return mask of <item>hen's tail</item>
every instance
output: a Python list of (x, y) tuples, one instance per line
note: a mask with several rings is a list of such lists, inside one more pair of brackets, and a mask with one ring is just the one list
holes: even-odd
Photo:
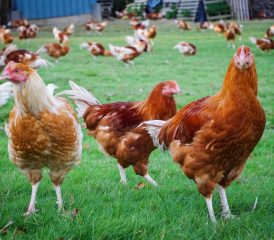
[(151, 138), (153, 142), (154, 146), (160, 148), (162, 150), (166, 149), (165, 148), (164, 144), (161, 144), (159, 141), (159, 134), (161, 130), (163, 125), (164, 125), (166, 121), (158, 120), (149, 120), (151, 121), (146, 121), (141, 124), (140, 123), (140, 127), (142, 127), (147, 131)]
[(13, 86), (12, 88), (12, 84), (11, 82), (7, 82), (5, 83), (0, 85), (0, 107), (7, 103), (8, 99), (12, 96)]
[(111, 44), (109, 44), (109, 48), (112, 55), (116, 57), (117, 55), (118, 57), (118, 54), (116, 50), (116, 47)]
[(47, 68), (49, 66), (53, 66), (53, 64), (47, 60), (44, 59), (39, 56), (38, 56), (36, 60), (31, 63), (30, 66), (33, 68), (38, 68), (43, 67)]
[(45, 46), (44, 46), (40, 48), (36, 51), (37, 54), (41, 54), (47, 52), (47, 48), (46, 50)]
[(128, 45), (129, 44), (131, 46), (135, 44), (135, 38), (132, 36), (126, 36), (125, 39)]
[(55, 89), (59, 88), (54, 84), (48, 84), (47, 87), (48, 93), (52, 95), (53, 97)]
[(5, 49), (3, 52), (3, 55), (7, 56), (8, 54), (12, 52), (17, 50), (17, 46), (14, 44), (9, 44)]
[(66, 90), (59, 93), (56, 95), (68, 95), (75, 103), (77, 107), (76, 109), (78, 114), (78, 118), (82, 118), (85, 112), (89, 106), (94, 105), (98, 105), (102, 104), (95, 98), (96, 97), (84, 88), (78, 85), (72, 81), (69, 81), (69, 84), (71, 88), (71, 90)]
[(91, 47), (90, 46), (88, 42), (84, 42), (80, 44), (80, 49), (87, 48)]
[(250, 37), (250, 41), (254, 44), (258, 43), (257, 42), (257, 39), (254, 37)]

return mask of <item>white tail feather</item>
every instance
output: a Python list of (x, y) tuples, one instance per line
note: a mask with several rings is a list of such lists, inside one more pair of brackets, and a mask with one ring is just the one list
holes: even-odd
[(162, 150), (164, 150), (165, 146), (162, 144), (160, 144), (158, 137), (161, 129), (164, 124), (167, 121), (157, 120), (149, 120), (151, 121), (146, 121), (139, 125), (143, 127), (144, 127), (146, 131), (147, 131), (151, 138), (153, 142), (154, 146), (160, 148)]
[(47, 68), (49, 66), (53, 66), (53, 64), (49, 62), (50, 61), (44, 59), (40, 57), (38, 57), (35, 61), (30, 64), (30, 67), (35, 68), (45, 67)]
[(85, 48), (89, 48), (89, 46), (90, 46), (88, 42), (84, 42), (80, 44), (80, 49)]
[(11, 82), (7, 82), (0, 85), (0, 107), (7, 103), (8, 99), (12, 96), (13, 88), (12, 84)]
[(115, 48), (112, 44), (109, 44), (109, 47), (110, 51), (113, 56), (117, 56), (118, 54)]
[(129, 44), (131, 46), (135, 44), (135, 38), (131, 36), (126, 36), (125, 39), (128, 45)]
[(254, 37), (250, 37), (250, 41), (254, 44), (256, 44), (257, 39)]
[(41, 54), (47, 52), (47, 50), (44, 46), (42, 47), (36, 51), (37, 54)]
[(4, 56), (6, 56), (12, 52), (17, 50), (17, 46), (13, 44), (9, 44), (5, 49), (3, 53)]
[(55, 89), (59, 89), (58, 88), (55, 84), (48, 84), (47, 87), (48, 93), (50, 93), (53, 97)]
[(70, 98), (73, 99), (73, 100), (77, 106), (76, 110), (77, 110), (79, 119), (80, 118), (83, 117), (84, 114), (88, 107), (92, 105), (97, 105), (102, 104), (95, 98), (96, 97), (84, 88), (78, 85), (72, 81), (69, 81), (69, 84), (71, 88), (71, 90), (66, 90), (59, 93), (56, 95), (69, 95)]

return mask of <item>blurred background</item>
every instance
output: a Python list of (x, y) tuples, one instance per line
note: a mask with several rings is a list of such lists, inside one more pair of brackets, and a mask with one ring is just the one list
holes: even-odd
[[(146, 14), (157, 13), (161, 14), (161, 18), (171, 19), (180, 18), (190, 21), (202, 22), (206, 20), (211, 21), (222, 19), (233, 19), (242, 21), (246, 20), (272, 18), (274, 17), (274, 0), (182, 0), (106, 0), (23, 0), (0, 0), (0, 9), (1, 13), (0, 24), (3, 25), (13, 20), (25, 18), (39, 25), (63, 25), (72, 22), (81, 24), (92, 18), (98, 21), (105, 19), (111, 20), (117, 17), (122, 18), (126, 18), (130, 16), (137, 16), (143, 18)], [(126, 13), (124, 16), (116, 13)]]

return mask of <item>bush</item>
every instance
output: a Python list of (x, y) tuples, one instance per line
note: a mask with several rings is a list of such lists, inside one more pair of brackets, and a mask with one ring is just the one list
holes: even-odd
[(223, 1), (223, 2), (208, 4), (207, 7), (207, 12), (209, 16), (214, 16), (222, 14), (226, 14), (230, 13), (230, 8), (226, 1)]
[(172, 19), (176, 18), (178, 13), (178, 9), (176, 4), (172, 4), (169, 11), (166, 12), (165, 17), (168, 19)]
[(191, 12), (188, 10), (182, 10), (181, 14), (182, 14), (183, 17), (191, 17)]

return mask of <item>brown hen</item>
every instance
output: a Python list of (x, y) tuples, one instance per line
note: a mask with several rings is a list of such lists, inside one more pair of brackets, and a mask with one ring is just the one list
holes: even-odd
[(82, 136), (81, 129), (73, 110), (68, 103), (64, 99), (53, 96), (54, 85), (46, 86), (41, 78), (35, 70), (25, 65), (18, 63), (10, 62), (5, 68), (3, 73), (0, 77), (1, 80), (6, 79), (12, 82), (14, 87), (14, 91), (15, 105), (9, 116), (9, 122), (6, 126), (6, 132), (9, 140), (8, 145), (10, 160), (25, 173), (32, 185), (32, 191), (31, 200), (26, 214), (33, 214), (36, 210), (35, 205), (37, 188), (42, 178), (42, 170), (45, 166), (50, 170), (49, 175), (56, 191), (58, 208), (62, 208), (63, 204), (60, 187), (67, 172), (71, 170), (75, 164), (80, 162), (82, 150)]
[(117, 159), (121, 178), (121, 182), (126, 183), (125, 167), (126, 168), (132, 165), (136, 174), (142, 176), (152, 184), (157, 185), (148, 173), (148, 169), (149, 155), (155, 148), (149, 136), (143, 127), (138, 127), (140, 123), (147, 120), (156, 119), (166, 120), (172, 117), (176, 112), (176, 104), (173, 95), (179, 92), (180, 89), (175, 80), (158, 83), (145, 101), (133, 102), (119, 102), (107, 104), (102, 104), (90, 93), (85, 89), (70, 81), (72, 90), (67, 90), (62, 93), (67, 94), (76, 102), (79, 117), (83, 117), (90, 135), (96, 139), (102, 151)]
[(227, 201), (225, 190), (241, 173), (250, 154), (260, 139), (263, 133), (266, 119), (264, 111), (257, 97), (257, 77), (253, 54), (247, 46), (241, 46), (236, 52), (228, 68), (221, 90), (213, 96), (205, 97), (189, 104), (179, 111), (174, 117), (167, 121), (151, 121), (144, 123), (153, 140), (155, 145), (168, 148), (174, 161), (178, 163), (187, 177), (194, 180), (200, 193), (202, 194), (206, 201), (210, 218), (214, 222), (216, 221), (212, 204), (212, 195), (216, 186), (220, 195), (222, 207), (222, 217), (227, 218), (232, 217)]

